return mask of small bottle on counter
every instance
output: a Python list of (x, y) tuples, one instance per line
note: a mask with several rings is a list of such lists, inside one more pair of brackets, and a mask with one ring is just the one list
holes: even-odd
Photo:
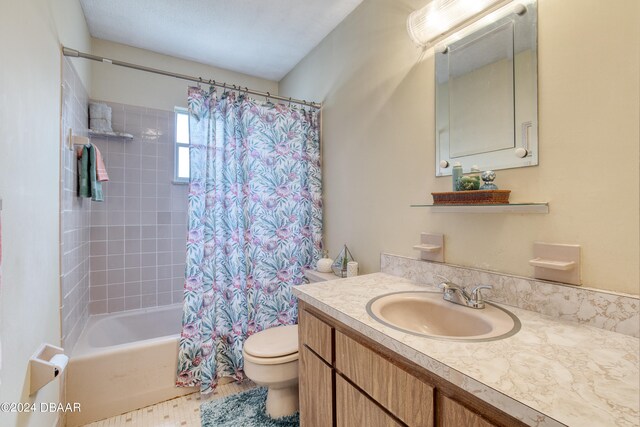
[(460, 191), (460, 179), (463, 175), (463, 171), (462, 166), (460, 162), (455, 162), (455, 163), (452, 169), (452, 177), (453, 191)]

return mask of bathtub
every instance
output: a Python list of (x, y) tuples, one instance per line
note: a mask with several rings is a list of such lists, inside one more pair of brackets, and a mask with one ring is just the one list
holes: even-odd
[(82, 411), (67, 413), (67, 426), (73, 427), (96, 421), (197, 391), (197, 388), (175, 388), (178, 349), (181, 326), (182, 304), (163, 307), (91, 316), (88, 321), (71, 355), (66, 377), (66, 402), (80, 402)]

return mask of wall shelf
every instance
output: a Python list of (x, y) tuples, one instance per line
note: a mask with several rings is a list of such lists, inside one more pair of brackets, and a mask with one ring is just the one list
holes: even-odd
[(537, 214), (545, 214), (549, 213), (549, 206), (547, 202), (539, 202), (537, 203), (520, 203), (502, 204), (480, 205), (476, 204), (472, 205), (444, 205), (422, 204), (416, 204), (410, 206), (412, 207), (423, 207), (430, 208), (432, 212), (441, 213), (514, 213)]
[(124, 140), (131, 140), (135, 137), (134, 136), (130, 134), (121, 132), (102, 132), (94, 131), (89, 129), (88, 133), (90, 137), (114, 138), (116, 138)]

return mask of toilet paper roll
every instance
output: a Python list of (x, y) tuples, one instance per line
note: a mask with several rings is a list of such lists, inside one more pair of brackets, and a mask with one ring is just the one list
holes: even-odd
[(55, 371), (55, 376), (59, 375), (65, 368), (69, 360), (68, 356), (67, 356), (63, 354), (55, 354), (48, 362), (56, 366)]
[(354, 261), (351, 261), (347, 263), (347, 277), (354, 277), (358, 275), (358, 263)]

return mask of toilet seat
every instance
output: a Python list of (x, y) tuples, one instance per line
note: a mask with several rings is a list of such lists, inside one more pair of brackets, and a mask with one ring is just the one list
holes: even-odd
[(287, 363), (298, 359), (298, 325), (291, 325), (287, 326), (280, 326), (264, 330), (249, 337), (245, 342), (243, 348), (243, 354), (246, 360), (253, 363), (263, 365), (271, 365)]
[(253, 363), (257, 365), (274, 365), (283, 364), (294, 361), (298, 360), (299, 356), (298, 352), (293, 353), (289, 355), (278, 357), (264, 358), (252, 356), (245, 351), (243, 351), (244, 361)]

